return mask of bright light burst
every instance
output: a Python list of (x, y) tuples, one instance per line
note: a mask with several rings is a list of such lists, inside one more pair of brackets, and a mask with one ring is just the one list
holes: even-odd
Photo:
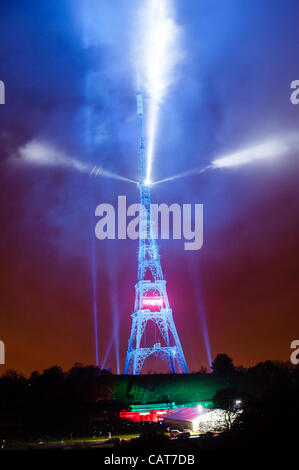
[(89, 166), (77, 159), (67, 155), (62, 151), (51, 145), (46, 142), (39, 141), (34, 139), (28, 142), (20, 148), (18, 152), (21, 163), (22, 162), (36, 166), (70, 167), (78, 171), (83, 172), (89, 172)]
[(172, 0), (146, 0), (140, 9), (138, 18), (139, 32), (139, 37), (136, 41), (138, 45), (136, 50), (137, 56), (137, 65), (140, 74), (141, 82), (144, 87), (148, 97), (147, 143), (146, 184), (150, 184), (151, 178), (151, 172), (161, 103), (174, 79), (174, 69), (181, 59), (183, 55), (180, 45), (180, 27), (175, 23)]
[(255, 160), (271, 159), (280, 155), (287, 152), (289, 148), (288, 144), (284, 141), (280, 140), (271, 140), (252, 147), (249, 147), (237, 152), (224, 156), (212, 161), (212, 166), (216, 168), (237, 166), (257, 161)]
[(183, 178), (189, 176), (196, 174), (200, 174), (212, 169), (227, 168), (246, 164), (255, 163), (256, 161), (269, 160), (286, 155), (292, 151), (298, 151), (299, 147), (299, 138), (297, 134), (282, 135), (280, 138), (273, 138), (252, 146), (247, 147), (239, 151), (231, 153), (213, 160), (211, 163), (204, 167), (195, 168), (154, 182), (154, 185)]
[(22, 163), (38, 167), (67, 167), (80, 172), (89, 174), (91, 176), (102, 176), (123, 181), (130, 182), (136, 184), (136, 181), (106, 170), (98, 166), (92, 166), (89, 164), (85, 163), (78, 159), (70, 156), (48, 143), (34, 139), (34, 140), (28, 142), (23, 146), (19, 148), (17, 155), (12, 159), (16, 163)]

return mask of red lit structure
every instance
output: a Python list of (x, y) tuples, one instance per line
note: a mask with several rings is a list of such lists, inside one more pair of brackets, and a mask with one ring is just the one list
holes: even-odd
[(154, 297), (145, 297), (142, 302), (143, 306), (148, 308), (153, 307), (163, 307), (164, 305), (163, 299), (162, 298)]
[(133, 411), (121, 411), (120, 413), (120, 417), (126, 419), (136, 422), (142, 422), (146, 421), (153, 422), (157, 422), (161, 421), (164, 417), (170, 410), (171, 409), (166, 409), (161, 410), (155, 410)]
[(177, 406), (175, 402), (146, 404), (132, 404), (129, 406), (129, 410), (122, 410), (119, 414), (120, 417), (126, 419), (136, 422), (150, 421), (151, 422), (158, 422), (164, 419), (164, 416), (168, 415), (169, 412), (178, 409), (184, 409), (191, 410), (198, 409), (199, 405), (201, 409), (208, 408), (213, 408), (213, 400), (204, 400), (203, 401), (184, 403)]

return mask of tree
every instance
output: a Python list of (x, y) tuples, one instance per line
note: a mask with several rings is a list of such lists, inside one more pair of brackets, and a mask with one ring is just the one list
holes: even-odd
[(155, 391), (150, 387), (146, 387), (146, 388), (139, 384), (133, 384), (131, 388), (129, 393), (130, 401), (133, 403), (143, 403), (141, 404), (152, 402), (156, 397)]
[(216, 375), (226, 377), (232, 376), (234, 374), (235, 370), (232, 359), (226, 354), (218, 354), (212, 364), (212, 366), (213, 374)]
[(240, 406), (242, 402), (239, 394), (236, 390), (227, 388), (228, 389), (223, 389), (218, 391), (213, 398), (214, 406), (216, 408), (223, 410), (223, 415), (224, 425), (227, 430), (230, 430), (235, 419), (240, 412)]

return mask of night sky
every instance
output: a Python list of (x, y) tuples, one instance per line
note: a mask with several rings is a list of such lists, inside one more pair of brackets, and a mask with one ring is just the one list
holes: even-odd
[[(129, 203), (138, 202), (138, 190), (135, 184), (102, 177), (94, 178), (65, 164), (39, 165), (24, 161), (22, 151), (37, 142), (66, 158), (101, 167), (134, 180), (138, 180), (138, 125), (136, 115), (134, 61), (131, 54), (138, 0), (30, 0), (0, 0), (0, 78), (6, 85), (6, 104), (0, 106), (1, 206), (0, 216), (1, 302), (0, 338), (6, 344), (6, 364), (0, 371), (13, 368), (25, 374), (57, 364), (67, 369), (76, 362), (95, 363), (94, 323), (93, 312), (95, 291), (98, 311), (99, 362), (117, 372), (117, 351), (122, 372), (131, 324), (137, 269), (137, 242), (129, 240), (101, 241), (94, 238), (95, 207), (102, 202), (116, 204), (118, 195), (126, 195)], [(184, 251), (183, 241), (159, 241), (160, 254), (176, 325), (190, 371), (209, 364), (206, 348), (208, 333), (212, 358), (218, 353), (228, 353), (237, 365), (249, 366), (266, 359), (289, 360), (291, 341), (298, 338), (299, 228), (298, 218), (299, 194), (299, 151), (295, 150), (272, 160), (260, 161), (238, 167), (214, 170), (154, 186), (152, 192), (152, 202), (204, 203), (204, 245), (200, 251)], [(181, 26), (184, 57), (176, 72), (175, 80), (163, 102), (152, 175), (156, 180), (208, 164), (214, 159), (274, 137), (285, 139), (298, 132), (299, 107), (290, 103), (290, 82), (299, 78), (298, 52), (299, 42), (299, 4), (297, 0), (175, 0), (176, 21)]]

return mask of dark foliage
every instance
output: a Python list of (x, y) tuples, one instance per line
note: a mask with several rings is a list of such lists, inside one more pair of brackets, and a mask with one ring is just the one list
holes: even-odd
[[(266, 361), (248, 369), (233, 366), (232, 360), (225, 355), (218, 355), (213, 364), (217, 366), (212, 374), (202, 373), (183, 375), (114, 376), (107, 370), (101, 370), (96, 367), (77, 364), (66, 373), (57, 365), (40, 372), (34, 371), (28, 379), (14, 371), (7, 371), (0, 379), (0, 438), (24, 436), (38, 436), (104, 433), (109, 430), (114, 429), (129, 431), (131, 424), (121, 424), (118, 418), (118, 410), (128, 407), (128, 403), (158, 403), (175, 401), (176, 404), (214, 399), (214, 406), (230, 411), (235, 409), (237, 400), (241, 400), (244, 411), (227, 432), (216, 439), (208, 436), (201, 441), (201, 446), (213, 447), (217, 444), (218, 448), (243, 448), (275, 445), (280, 446), (288, 446), (298, 438), (298, 432), (296, 428), (299, 412), (298, 404), (299, 388), (299, 368), (291, 365), (273, 361)], [(142, 439), (148, 438), (145, 432)]]

